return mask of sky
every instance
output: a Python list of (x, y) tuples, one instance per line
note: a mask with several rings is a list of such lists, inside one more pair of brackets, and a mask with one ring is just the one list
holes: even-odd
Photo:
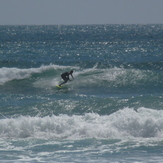
[(163, 0), (0, 0), (0, 25), (67, 25), (96, 24), (163, 24)]

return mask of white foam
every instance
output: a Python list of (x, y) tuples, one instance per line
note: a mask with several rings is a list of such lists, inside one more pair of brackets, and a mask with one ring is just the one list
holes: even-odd
[(136, 111), (130, 108), (125, 108), (114, 113), (110, 115), (105, 115), (101, 116), (97, 114), (93, 113), (88, 113), (84, 115), (76, 115), (70, 116), (66, 115), (39, 117), (32, 117), (22, 116), (17, 118), (5, 119), (1, 119), (0, 124), (0, 134), (1, 138), (24, 138), (28, 137), (41, 138), (45, 138), (50, 139), (48, 138), (61, 139), (76, 139), (89, 138), (112, 139), (121, 139), (130, 137), (131, 138), (163, 138), (163, 110), (155, 110), (144, 108), (140, 108)]

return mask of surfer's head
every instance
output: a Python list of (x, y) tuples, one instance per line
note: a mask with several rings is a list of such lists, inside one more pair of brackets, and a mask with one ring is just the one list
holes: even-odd
[(72, 74), (73, 72), (73, 70), (72, 70), (68, 73)]

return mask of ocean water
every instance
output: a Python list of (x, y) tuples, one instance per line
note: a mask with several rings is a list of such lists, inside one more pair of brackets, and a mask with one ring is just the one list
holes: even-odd
[[(38, 163), (42, 162), (94, 163), (159, 163), (163, 162), (163, 25), (154, 24), (152, 25), (73, 25), (66, 26), (62, 25), (40, 26), (0, 26), (0, 162), (10, 163), (11, 162), (20, 163), (27, 162)], [(59, 89), (55, 86), (62, 81), (60, 76), (63, 72), (73, 70), (74, 80), (65, 84), (63, 88)]]

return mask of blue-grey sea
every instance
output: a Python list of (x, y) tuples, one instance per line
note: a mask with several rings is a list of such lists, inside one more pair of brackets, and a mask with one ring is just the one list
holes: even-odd
[[(163, 24), (152, 24), (150, 25), (75, 25), (11, 26), (0, 26), (0, 162), (5, 163), (98, 163), (163, 163)], [(62, 82), (61, 76), (62, 73), (70, 70), (74, 70), (74, 79), (66, 84), (60, 90), (55, 86)]]

